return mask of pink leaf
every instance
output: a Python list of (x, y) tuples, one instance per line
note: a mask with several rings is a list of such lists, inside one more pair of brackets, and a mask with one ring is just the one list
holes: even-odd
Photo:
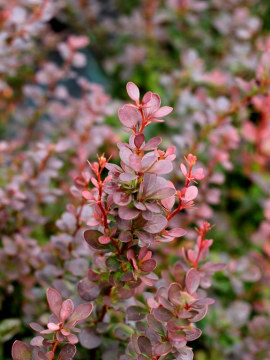
[(132, 100), (136, 102), (139, 101), (140, 93), (139, 89), (136, 84), (135, 84), (132, 82), (128, 82), (126, 86), (126, 89), (129, 96)]
[(132, 128), (137, 125), (140, 120), (141, 120), (141, 116), (137, 109), (134, 107), (130, 105), (124, 105), (123, 107), (119, 109), (118, 114), (120, 120), (122, 124), (128, 128)]
[(49, 322), (47, 325), (48, 329), (54, 331), (58, 331), (60, 329), (59, 325), (52, 322)]
[(63, 322), (70, 317), (74, 310), (74, 305), (72, 300), (70, 299), (68, 299), (63, 302), (60, 313), (60, 318), (62, 322)]
[(168, 106), (164, 106), (160, 108), (152, 114), (152, 117), (157, 118), (155, 117), (159, 118), (163, 117), (169, 114), (173, 111), (173, 108)]
[(151, 139), (145, 144), (145, 146), (143, 148), (144, 151), (152, 150), (157, 148), (158, 145), (162, 142), (162, 138), (160, 137), (155, 137)]
[(32, 354), (30, 348), (24, 343), (21, 341), (17, 340), (13, 343), (12, 350), (12, 356), (13, 360), (31, 360), (32, 358)]
[(182, 162), (180, 165), (180, 168), (184, 176), (188, 175), (187, 174), (187, 170), (186, 167)]
[(200, 275), (198, 271), (196, 269), (192, 268), (193, 269), (188, 270), (186, 277), (185, 283), (186, 285), (187, 291), (191, 294), (193, 294), (197, 289), (200, 283)]
[(121, 181), (128, 182), (136, 179), (137, 177), (137, 175), (135, 174), (125, 173), (121, 173), (123, 174), (120, 174), (119, 178)]
[(129, 160), (128, 165), (131, 169), (137, 172), (140, 172), (142, 169), (142, 162), (140, 158), (137, 154), (133, 154), (129, 156)]
[(100, 236), (98, 240), (99, 240), (99, 243), (104, 245), (110, 243), (111, 241), (110, 237), (108, 236), (102, 235), (104, 236)]
[(199, 168), (195, 170), (192, 175), (193, 175), (196, 180), (201, 180), (205, 177), (203, 168)]
[(62, 304), (62, 298), (58, 291), (52, 288), (49, 288), (46, 293), (47, 295), (47, 300), (50, 308), (52, 312), (56, 317), (60, 322), (60, 312)]
[(171, 162), (166, 160), (158, 160), (148, 171), (148, 172), (160, 175), (162, 174), (166, 174), (170, 173), (173, 169), (173, 166)]
[(181, 228), (175, 228), (169, 231), (168, 232), (169, 236), (178, 237), (184, 236), (187, 233), (186, 230), (185, 230)]
[(196, 186), (192, 186), (188, 187), (185, 193), (185, 194), (184, 198), (186, 202), (191, 201), (193, 200), (197, 197), (198, 193), (198, 190)]

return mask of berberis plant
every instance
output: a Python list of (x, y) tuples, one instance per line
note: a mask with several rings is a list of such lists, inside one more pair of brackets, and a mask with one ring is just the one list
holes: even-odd
[(155, 122), (163, 122), (162, 118), (170, 113), (173, 109), (167, 106), (160, 107), (161, 103), (160, 96), (149, 91), (144, 95), (141, 102), (139, 88), (131, 81), (127, 85), (127, 91), (134, 104), (126, 104), (118, 111), (119, 118), (129, 136), (129, 143), (118, 143), (121, 165), (111, 164), (103, 155), (98, 157), (98, 162), (90, 163), (91, 173), (90, 181), (74, 182), (93, 210), (92, 217), (87, 224), (90, 228), (84, 232), (84, 236), (91, 249), (91, 265), (86, 277), (79, 282), (77, 288), (81, 299), (73, 300), (79, 304), (75, 309), (72, 299), (63, 300), (59, 292), (52, 288), (47, 289), (47, 300), (52, 313), (48, 321), (46, 330), (35, 322), (29, 325), (40, 334), (31, 340), (32, 350), (21, 341), (15, 341), (12, 351), (13, 360), (41, 359), (72, 359), (76, 352), (75, 344), (79, 341), (74, 332), (80, 332), (75, 326), (83, 321), (83, 331), (79, 335), (81, 346), (91, 350), (90, 359), (119, 359), (123, 360), (164, 359), (189, 360), (193, 358), (193, 352), (187, 343), (200, 337), (201, 331), (195, 324), (205, 316), (209, 305), (214, 303), (214, 299), (208, 298), (204, 289), (209, 288), (211, 284), (211, 277), (215, 272), (223, 269), (224, 265), (205, 260), (212, 242), (205, 237), (212, 226), (206, 221), (197, 230), (197, 241), (194, 249), (184, 248), (182, 257), (167, 270), (159, 266), (154, 250), (185, 235), (187, 231), (180, 227), (175, 227), (171, 221), (180, 211), (192, 209), (198, 193), (196, 182), (204, 178), (203, 168), (195, 168), (197, 157), (189, 153), (180, 167), (185, 180), (184, 186), (180, 189), (176, 189), (173, 183), (161, 176), (170, 173), (173, 169), (173, 162), (176, 156), (174, 146), (169, 146), (166, 151), (158, 149), (162, 141), (161, 137), (155, 137), (147, 141), (143, 132), (148, 125)]

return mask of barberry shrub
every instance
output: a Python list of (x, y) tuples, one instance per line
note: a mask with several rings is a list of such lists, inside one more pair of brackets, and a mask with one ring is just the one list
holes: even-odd
[[(192, 349), (186, 344), (200, 337), (201, 331), (196, 325), (206, 314), (209, 306), (215, 301), (207, 297), (205, 289), (210, 287), (212, 274), (223, 269), (224, 265), (205, 260), (213, 241), (205, 238), (211, 227), (207, 221), (196, 229), (198, 234), (194, 249), (184, 248), (180, 259), (166, 270), (158, 262), (154, 250), (158, 251), (171, 242), (176, 241), (187, 233), (186, 229), (173, 226), (171, 221), (181, 210), (190, 211), (198, 194), (196, 183), (204, 178), (203, 168), (196, 168), (197, 157), (189, 153), (179, 167), (185, 179), (183, 187), (177, 190), (173, 183), (164, 177), (172, 171), (175, 158), (175, 146), (169, 146), (165, 151), (158, 148), (162, 141), (161, 137), (155, 137), (146, 141), (144, 133), (145, 128), (153, 123), (162, 121), (173, 109), (167, 106), (162, 107), (159, 95), (148, 91), (140, 102), (140, 93), (138, 87), (130, 81), (127, 85), (127, 91), (134, 104), (127, 104), (120, 108), (118, 114), (125, 132), (129, 134), (129, 143), (118, 143), (121, 165), (112, 164), (104, 155), (98, 157), (97, 162), (90, 163), (91, 176), (88, 181), (77, 186), (81, 191), (83, 197), (93, 209), (92, 215), (87, 224), (90, 228), (84, 232), (84, 237), (91, 250), (91, 266), (85, 278), (81, 279), (77, 285), (79, 298), (63, 300), (59, 292), (51, 287), (47, 291), (47, 301), (52, 314), (49, 318), (46, 329), (37, 323), (30, 323), (31, 328), (40, 334), (30, 341), (31, 348), (21, 341), (15, 341), (12, 350), (13, 360), (44, 359), (72, 359), (76, 353), (76, 344), (80, 341), (82, 347), (91, 350), (95, 357), (102, 353), (102, 359), (114, 358), (123, 360), (164, 359), (189, 360), (193, 358)], [(78, 323), (83, 323), (81, 330), (75, 327)], [(79, 304), (76, 308), (73, 301)]]

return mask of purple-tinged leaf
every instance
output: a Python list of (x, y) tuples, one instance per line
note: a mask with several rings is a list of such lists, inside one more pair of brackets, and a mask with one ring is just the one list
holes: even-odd
[(42, 347), (43, 345), (44, 338), (41, 336), (37, 336), (33, 338), (32, 339), (30, 343), (31, 346), (36, 347)]
[(101, 245), (99, 242), (99, 238), (104, 235), (100, 232), (96, 230), (86, 230), (84, 233), (84, 238), (87, 243), (94, 249), (96, 250), (100, 250), (103, 249), (102, 243)]
[(151, 259), (144, 261), (140, 267), (141, 270), (145, 272), (151, 272), (155, 269), (157, 265), (155, 260), (154, 259)]
[(29, 325), (32, 329), (38, 332), (42, 331), (43, 330), (45, 329), (39, 324), (34, 322), (31, 322)]
[(147, 246), (143, 246), (140, 250), (138, 254), (138, 260), (141, 260), (145, 258), (147, 254), (147, 258), (150, 259), (152, 255), (152, 253), (153, 252), (149, 251), (149, 247)]
[(178, 350), (178, 354), (176, 360), (193, 360), (193, 352), (191, 348), (186, 347)]
[(155, 191), (154, 191), (145, 198), (145, 200), (159, 200), (168, 198), (172, 197), (175, 193), (175, 189), (168, 187), (162, 187), (164, 188), (160, 188)]
[(186, 191), (185, 194), (184, 198), (186, 202), (194, 200), (197, 197), (198, 193), (198, 188), (195, 186), (189, 186)]
[(49, 306), (52, 312), (56, 317), (60, 322), (60, 312), (62, 304), (62, 298), (58, 291), (52, 288), (48, 288), (46, 293)]
[(145, 336), (139, 336), (138, 341), (137, 339), (138, 346), (142, 354), (143, 354), (149, 357), (152, 357), (152, 346), (150, 340)]
[(154, 286), (155, 282), (160, 279), (158, 277), (155, 273), (152, 272), (146, 275), (141, 275), (140, 278), (143, 283), (148, 286)]
[(135, 218), (139, 215), (140, 211), (139, 210), (127, 207), (121, 207), (123, 206), (119, 207), (118, 214), (121, 219), (126, 220), (130, 220)]
[(147, 313), (146, 309), (143, 308), (138, 306), (131, 306), (126, 309), (127, 320), (130, 321), (139, 321), (144, 319)]
[(182, 302), (180, 302), (181, 293), (180, 295), (181, 289), (180, 285), (176, 283), (172, 283), (169, 288), (168, 291), (168, 297), (169, 301), (176, 305), (178, 305)]
[(119, 109), (118, 113), (119, 119), (124, 126), (128, 128), (132, 128), (137, 125), (140, 120), (141, 120), (141, 116), (137, 109), (134, 107), (130, 105), (124, 105), (123, 107)]
[(106, 259), (106, 266), (107, 266), (109, 270), (114, 271), (116, 271), (120, 268), (120, 264), (118, 260), (117, 261), (117, 257), (112, 257), (112, 256)]
[(162, 323), (160, 321), (156, 320), (152, 314), (148, 314), (150, 315), (147, 315), (147, 321), (148, 325), (150, 328), (161, 336), (165, 335), (164, 334), (164, 329)]
[(97, 335), (95, 328), (91, 327), (83, 328), (79, 335), (80, 342), (83, 347), (87, 349), (94, 349), (100, 346), (103, 338), (101, 336)]
[(116, 204), (120, 206), (124, 206), (128, 205), (131, 201), (132, 198), (130, 194), (126, 193), (123, 191), (118, 191), (113, 194), (113, 200), (115, 203)]
[(71, 344), (66, 344), (61, 350), (59, 356), (58, 355), (58, 360), (72, 360), (74, 357), (76, 353), (76, 346)]
[(195, 313), (195, 315), (190, 318), (189, 319), (190, 322), (194, 322), (194, 323), (199, 321), (203, 319), (206, 315), (208, 310), (208, 307), (206, 306), (202, 307), (201, 307), (197, 309), (196, 308), (197, 313)]
[(149, 244), (153, 242), (154, 242), (155, 238), (153, 234), (147, 233), (148, 232), (139, 231), (137, 234), (138, 237), (140, 241), (142, 241), (144, 243)]
[(223, 263), (218, 263), (210, 262), (211, 261), (207, 262), (200, 267), (200, 271), (213, 273), (224, 270), (227, 266), (227, 264)]
[(69, 318), (73, 312), (74, 310), (74, 305), (72, 300), (70, 299), (68, 299), (63, 302), (60, 313), (60, 318), (62, 322), (63, 322)]
[(68, 323), (71, 324), (71, 323), (75, 323), (73, 326), (77, 323), (84, 320), (88, 318), (92, 312), (93, 308), (93, 305), (90, 303), (84, 303), (79, 305), (78, 305), (69, 319)]
[(136, 201), (134, 199), (133, 203), (135, 207), (139, 210), (144, 211), (146, 210), (146, 207), (142, 202)]
[(146, 202), (145, 205), (148, 211), (155, 213), (160, 213), (161, 209), (161, 207), (155, 202)]
[(167, 220), (164, 216), (160, 215), (153, 215), (152, 219), (150, 220), (144, 225), (143, 230), (145, 230), (147, 232), (154, 234), (161, 232), (167, 225)]
[(127, 272), (123, 274), (120, 278), (120, 280), (124, 282), (128, 282), (133, 280), (133, 273), (131, 272)]
[(122, 242), (126, 243), (131, 241), (132, 239), (132, 233), (129, 231), (124, 231), (120, 232), (119, 236), (119, 240)]
[(170, 311), (160, 306), (152, 311), (153, 315), (155, 318), (157, 320), (161, 322), (168, 322), (171, 318), (173, 315)]
[(17, 340), (13, 343), (12, 350), (12, 356), (13, 360), (31, 360), (32, 358), (32, 354), (30, 348), (24, 343), (21, 341)]
[[(47, 360), (51, 358), (47, 357), (48, 353), (45, 354), (40, 351), (39, 350), (37, 357), (38, 355), (38, 360)], [(52, 355), (54, 355), (53, 352)]]
[(77, 336), (73, 334), (70, 334), (66, 336), (67, 340), (72, 344), (75, 344), (79, 342), (79, 340)]
[(139, 101), (140, 93), (139, 89), (136, 84), (135, 84), (132, 82), (128, 82), (126, 86), (126, 89), (129, 96), (132, 100), (136, 102)]
[(186, 329), (184, 330), (186, 334), (186, 337), (187, 341), (193, 341), (200, 337), (202, 333), (202, 332), (199, 328), (193, 327), (192, 330)]
[(206, 306), (211, 305), (215, 303), (215, 300), (211, 298), (201, 298), (203, 299), (199, 299), (195, 301), (194, 305), (199, 306)]
[(185, 283), (187, 290), (190, 294), (193, 294), (197, 290), (200, 283), (200, 274), (196, 269), (192, 268), (187, 273)]
[(155, 345), (154, 350), (154, 354), (158, 356), (164, 356), (168, 354), (172, 349), (172, 345), (168, 342), (164, 342), (166, 343), (162, 343)]

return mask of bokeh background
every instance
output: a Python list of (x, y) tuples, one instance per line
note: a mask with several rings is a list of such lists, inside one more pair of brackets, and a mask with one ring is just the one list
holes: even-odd
[[(126, 83), (131, 80), (138, 85), (142, 93), (149, 91), (159, 93), (163, 103), (175, 109), (165, 122), (148, 128), (145, 136), (163, 136), (163, 146), (175, 145), (177, 157), (173, 178), (176, 183), (183, 183), (178, 164), (191, 151), (205, 170), (206, 177), (200, 184), (196, 210), (179, 216), (175, 222), (190, 229), (185, 240), (156, 250), (161, 270), (174, 263), (181, 254), (181, 246), (188, 246), (194, 242), (194, 228), (203, 218), (216, 226), (210, 231), (214, 242), (211, 258), (227, 263), (226, 271), (215, 275), (211, 295), (216, 301), (199, 325), (203, 330), (202, 337), (192, 343), (196, 360), (270, 360), (270, 60), (270, 2), (266, 0), (52, 0), (0, 0), (0, 232), (1, 236), (0, 259), (0, 359), (10, 359), (11, 343), (16, 339), (27, 339), (34, 335), (27, 324), (34, 319), (42, 322), (48, 310), (44, 294), (48, 285), (56, 288), (68, 297), (78, 280), (84, 277), (89, 265), (86, 246), (81, 235), (90, 213), (73, 183), (88, 167), (87, 160), (94, 160), (97, 153), (112, 156), (113, 161), (119, 162), (116, 143), (128, 136), (122, 131), (116, 110), (127, 100)], [(66, 246), (71, 240), (77, 245), (74, 259), (65, 257)], [(89, 351), (82, 346), (78, 352), (78, 359), (89, 359)], [(73, 214), (81, 208), (79, 229)], [(107, 339), (118, 338), (108, 332)]]

